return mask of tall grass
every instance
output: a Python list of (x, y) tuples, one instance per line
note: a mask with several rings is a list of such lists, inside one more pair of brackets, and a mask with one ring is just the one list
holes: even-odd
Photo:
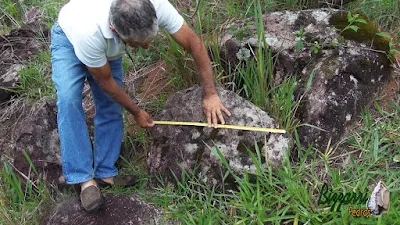
[[(177, 186), (175, 187), (160, 182), (159, 188), (153, 192), (149, 199), (165, 209), (169, 218), (176, 219), (184, 224), (396, 224), (400, 223), (400, 196), (396, 194), (400, 189), (398, 182), (400, 175), (399, 170), (387, 168), (392, 164), (392, 157), (397, 151), (394, 140), (399, 140), (400, 134), (397, 128), (393, 137), (388, 139), (384, 137), (395, 126), (400, 128), (400, 122), (398, 118), (400, 111), (398, 110), (384, 119), (371, 117), (369, 113), (364, 112), (362, 132), (353, 134), (346, 142), (349, 147), (342, 150), (340, 154), (325, 154), (306, 149), (302, 149), (304, 153), (297, 162), (290, 162), (287, 156), (281, 168), (265, 167), (261, 165), (263, 156), (257, 144), (254, 152), (248, 151), (256, 168), (254, 173), (247, 172), (242, 176), (233, 175), (238, 189), (217, 192), (215, 187), (210, 188), (202, 182), (202, 177), (192, 171), (184, 171), (183, 177), (176, 177)], [(349, 213), (349, 207), (365, 209), (365, 202), (344, 204), (339, 207), (337, 202), (331, 210), (333, 202), (318, 205), (318, 199), (321, 194), (323, 183), (328, 184), (330, 193), (354, 193), (358, 195), (369, 196), (372, 192), (374, 186), (381, 178), (391, 191), (391, 207), (387, 213), (380, 217), (355, 217)], [(218, 157), (228, 172), (232, 172), (228, 163), (218, 148), (211, 148), (211, 153)], [(362, 144), (359, 140), (363, 142), (372, 144)]]
[(39, 175), (38, 172), (26, 152), (24, 152), (25, 157), (30, 166), (29, 170), (29, 174), (23, 174), (14, 168), (10, 162), (4, 160), (2, 166), (0, 180), (0, 224), (38, 224), (43, 210), (47, 207), (50, 202), (50, 194), (44, 182), (38, 179)]
[(25, 97), (29, 100), (35, 101), (41, 99), (42, 97), (49, 96), (55, 97), (55, 88), (53, 83), (51, 79), (50, 62), (50, 51), (40, 51), (36, 57), (30, 60), (27, 64), (19, 73), (19, 82), (14, 90), (10, 90)]

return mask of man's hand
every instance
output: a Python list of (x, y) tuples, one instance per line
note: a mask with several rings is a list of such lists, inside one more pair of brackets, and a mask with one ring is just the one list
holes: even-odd
[(149, 114), (138, 107), (132, 100), (129, 96), (117, 83), (112, 76), (110, 66), (108, 62), (104, 66), (97, 68), (93, 68), (87, 67), (95, 79), (101, 89), (103, 90), (110, 96), (118, 103), (124, 107), (131, 113), (133, 114), (138, 125), (144, 128), (150, 128), (154, 126), (154, 123)]
[(136, 123), (143, 128), (151, 128), (155, 125), (153, 119), (152, 121), (151, 115), (146, 112), (147, 111), (141, 110), (139, 112), (134, 115)]
[(221, 102), (220, 99), (217, 94), (214, 94), (209, 96), (205, 96), (203, 100), (203, 109), (204, 113), (207, 117), (207, 122), (210, 127), (211, 125), (211, 121), (215, 128), (217, 128), (217, 123), (218, 125), (217, 117), (221, 122), (221, 124), (225, 124), (225, 121), (221, 111), (225, 112), (228, 116), (231, 116), (231, 114), (225, 107)]
[(182, 26), (176, 33), (172, 34), (172, 36), (185, 50), (191, 54), (199, 70), (202, 82), (203, 89), (204, 93), (203, 106), (203, 110), (207, 118), (208, 124), (211, 125), (211, 120), (215, 128), (217, 128), (217, 117), (223, 125), (225, 122), (221, 110), (225, 112), (229, 116), (231, 115), (229, 111), (225, 108), (217, 94), (214, 84), (213, 76), (213, 72), (210, 60), (207, 53), (206, 49), (200, 38), (193, 32), (185, 21)]

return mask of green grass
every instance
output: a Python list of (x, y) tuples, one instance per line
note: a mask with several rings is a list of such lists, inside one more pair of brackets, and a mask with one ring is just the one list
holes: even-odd
[(67, 0), (55, 0), (57, 1), (49, 0), (27, 0), (23, 1), (7, 0), (0, 0), (0, 5), (2, 6), (0, 10), (0, 34), (4, 34), (15, 28), (20, 28), (24, 23), (24, 15), (30, 10), (34, 7), (37, 7), (37, 16), (40, 17), (42, 22), (46, 24), (49, 29), (56, 20), (59, 10), (63, 4), (67, 2)]
[(51, 199), (49, 190), (46, 186), (45, 182), (39, 179), (37, 179), (38, 173), (28, 155), (24, 152), (26, 158), (29, 163), (31, 173), (22, 175), (14, 171), (12, 165), (7, 160), (2, 161), (2, 168), (0, 172), (0, 224), (18, 224), (22, 225), (38, 224), (44, 209), (50, 205)]
[(19, 72), (19, 76), (20, 80), (13, 92), (17, 93), (27, 98), (28, 100), (35, 101), (47, 96), (55, 97), (55, 88), (51, 78), (50, 63), (50, 59), (51, 55), (49, 51), (40, 51), (36, 57), (32, 59), (25, 63), (25, 67)]
[[(261, 159), (262, 155), (257, 147), (255, 152), (248, 151), (257, 167), (256, 172), (234, 177), (238, 188), (234, 190), (225, 189), (223, 185), (211, 188), (206, 186), (194, 171), (185, 171), (183, 177), (176, 177), (176, 186), (166, 183), (159, 177), (156, 188), (150, 189), (148, 185), (151, 178), (146, 172), (146, 157), (150, 141), (148, 131), (140, 128), (135, 135), (126, 135), (124, 142), (124, 150), (118, 163), (121, 173), (139, 175), (140, 179), (137, 185), (128, 189), (114, 188), (105, 189), (104, 193), (129, 194), (135, 193), (162, 208), (168, 218), (175, 219), (184, 224), (400, 224), (400, 204), (399, 187), (400, 172), (394, 168), (393, 157), (400, 152), (400, 106), (394, 102), (390, 110), (381, 108), (376, 102), (372, 112), (365, 109), (361, 123), (340, 146), (319, 152), (310, 149), (303, 149), (297, 144), (296, 160), (290, 161), (288, 157), (281, 168), (261, 167)], [(261, 14), (267, 11), (304, 8), (309, 2), (292, 0), (279, 1), (271, 0), (252, 0), (206, 1), (200, 0), (197, 13), (191, 18), (187, 18), (212, 51), (214, 73), (218, 84), (231, 88), (235, 87), (235, 91), (272, 115), (281, 126), (288, 130), (299, 143), (295, 128), (299, 126), (294, 116), (299, 103), (293, 100), (296, 83), (295, 77), (285, 79), (278, 85), (273, 83), (272, 74), (274, 56), (260, 48), (256, 49), (252, 58), (244, 59), (240, 65), (227, 71), (220, 64), (216, 38), (222, 27), (234, 19), (241, 19), (256, 15), (255, 23), (261, 41), (263, 37), (263, 27), (259, 19)], [(40, 180), (30, 182), (11, 170), (11, 163), (5, 162), (2, 166), (0, 177), (0, 224), (36, 224), (40, 219), (40, 214), (52, 201), (48, 190)], [(133, 62), (128, 57), (124, 57), (123, 65), (125, 70), (137, 71), (161, 59), (168, 63), (170, 83), (175, 92), (199, 83), (198, 74), (191, 57), (166, 34), (162, 33), (161, 37), (152, 44), (149, 50), (140, 49), (131, 53)], [(330, 210), (331, 204), (317, 204), (323, 184), (327, 183), (330, 190), (335, 193), (371, 193), (373, 186), (381, 179), (391, 191), (391, 205), (389, 211), (381, 217), (356, 218), (348, 214), (349, 204), (343, 205), (334, 211)], [(25, 68), (21, 73), (21, 83), (18, 88), (19, 93), (31, 100), (37, 100), (45, 96), (54, 96), (54, 89), (50, 77), (50, 54), (47, 50), (39, 53), (37, 57), (25, 63)], [(62, 1), (20, 1), (0, 0), (1, 5), (6, 7), (0, 21), (2, 26), (0, 33), (21, 26), (23, 14), (33, 5), (38, 5), (46, 14), (46, 22), (49, 26), (55, 19)], [(347, 7), (363, 12), (370, 18), (376, 21), (380, 28), (391, 33), (398, 32), (399, 21), (398, 2), (389, 0), (369, 1), (361, 0)], [(142, 105), (144, 109), (155, 114), (163, 109), (168, 95), (164, 94)], [(210, 149), (223, 162), (226, 161), (217, 149)], [(365, 208), (365, 204), (350, 204), (354, 208)], [(230, 167), (225, 163), (228, 172)], [(260, 41), (259, 46), (265, 44)]]

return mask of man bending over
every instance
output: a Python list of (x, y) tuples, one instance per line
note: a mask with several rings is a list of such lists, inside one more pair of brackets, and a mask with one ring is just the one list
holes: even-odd
[[(97, 184), (116, 184), (126, 186), (134, 184), (132, 176), (120, 176), (115, 165), (120, 153), (121, 142), (123, 137), (123, 120), (121, 110), (121, 106), (133, 114), (138, 125), (144, 128), (150, 128), (155, 125), (149, 114), (138, 107), (122, 88), (123, 78), (122, 57), (125, 51), (126, 46), (148, 48), (152, 40), (156, 37), (159, 27), (165, 28), (172, 36), (186, 51), (190, 52), (198, 68), (201, 78), (204, 93), (203, 108), (209, 125), (217, 126), (217, 120), (224, 124), (223, 112), (230, 116), (230, 112), (222, 104), (216, 92), (214, 85), (212, 68), (204, 45), (196, 34), (191, 30), (182, 17), (167, 0), (72, 0), (60, 10), (58, 21), (51, 29), (52, 77), (57, 90), (58, 128), (61, 145), (61, 154), (63, 171), (67, 184), (81, 184), (81, 203), (85, 210), (92, 211), (98, 208), (102, 203), (102, 196)], [(95, 105), (95, 112), (94, 123), (95, 127), (93, 149), (89, 136), (82, 104), (82, 94), (84, 83), (86, 79), (90, 85)]]

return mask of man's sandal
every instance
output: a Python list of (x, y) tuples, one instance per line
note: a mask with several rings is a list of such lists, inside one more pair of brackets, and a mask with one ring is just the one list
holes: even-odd
[(96, 186), (96, 185), (92, 185), (82, 190), (80, 194), (80, 198), (82, 207), (88, 212), (91, 212), (99, 208), (103, 203), (103, 197), (100, 191), (99, 187)]
[(113, 178), (114, 183), (113, 184), (103, 181), (105, 180), (99, 179), (95, 179), (97, 183), (100, 187), (108, 187), (115, 186), (130, 187), (135, 185), (138, 179), (138, 177), (134, 175), (117, 175), (117, 176)]

